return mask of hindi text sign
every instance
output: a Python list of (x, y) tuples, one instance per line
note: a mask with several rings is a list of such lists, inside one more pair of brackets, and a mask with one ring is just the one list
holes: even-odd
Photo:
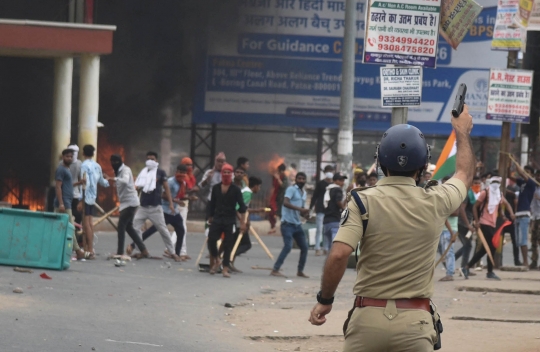
[(488, 104), (486, 118), (489, 120), (495, 120), (507, 122), (522, 123), (530, 123), (530, 110), (532, 94), (532, 89), (533, 71), (525, 70), (495, 69), (490, 69), (490, 75), (488, 97)]
[(497, 14), (492, 43), (492, 50), (496, 50), (519, 51), (521, 47), (521, 28), (514, 26), (514, 18), (518, 12), (519, 0), (498, 0)]
[(417, 106), (421, 104), (422, 80), (422, 67), (397, 67), (388, 66), (380, 68), (381, 80), (381, 107), (400, 107)]
[(436, 63), (439, 21), (440, 0), (410, 0), (406, 3), (402, 3), (389, 1), (369, 0), (370, 4), (367, 12), (363, 62), (368, 63), (389, 64), (413, 66), (435, 67)]

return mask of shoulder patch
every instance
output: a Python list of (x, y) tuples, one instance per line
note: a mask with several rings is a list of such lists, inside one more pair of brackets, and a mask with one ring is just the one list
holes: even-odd
[(434, 186), (438, 186), (438, 184), (439, 184), (437, 180), (430, 180), (425, 184), (424, 189), (428, 190), (427, 189)]
[(340, 224), (341, 225), (345, 224), (348, 218), (349, 214), (349, 209), (347, 208), (345, 209), (344, 209), (341, 215)]

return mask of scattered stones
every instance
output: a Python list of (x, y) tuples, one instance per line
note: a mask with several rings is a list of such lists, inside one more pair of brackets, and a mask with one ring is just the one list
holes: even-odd
[(234, 308), (234, 306), (233, 305), (229, 303), (225, 303), (224, 306), (224, 307), (229, 308)]
[(20, 287), (16, 287), (13, 291), (14, 293), (21, 294), (23, 293), (23, 291)]

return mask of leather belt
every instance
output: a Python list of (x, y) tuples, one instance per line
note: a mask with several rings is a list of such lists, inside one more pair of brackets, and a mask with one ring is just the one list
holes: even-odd
[[(430, 312), (430, 299), (426, 298), (414, 298), (410, 299), (395, 299), (396, 308), (403, 309), (415, 309), (424, 310)], [(357, 296), (355, 300), (355, 307), (361, 308), (370, 306), (371, 307), (379, 307), (384, 308), (387, 304), (387, 299), (376, 299), (365, 297)]]

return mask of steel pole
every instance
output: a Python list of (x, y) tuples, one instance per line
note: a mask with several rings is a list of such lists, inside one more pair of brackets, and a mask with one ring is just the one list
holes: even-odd
[(394, 126), (398, 124), (407, 124), (408, 118), (408, 107), (392, 107), (391, 125)]
[(356, 0), (346, 0), (345, 17), (345, 23), (343, 49), (341, 94), (339, 127), (338, 138), (338, 171), (347, 174), (349, 177), (348, 182), (351, 178), (352, 170), (353, 134), (353, 118), (354, 96), (355, 58), (356, 26)]

